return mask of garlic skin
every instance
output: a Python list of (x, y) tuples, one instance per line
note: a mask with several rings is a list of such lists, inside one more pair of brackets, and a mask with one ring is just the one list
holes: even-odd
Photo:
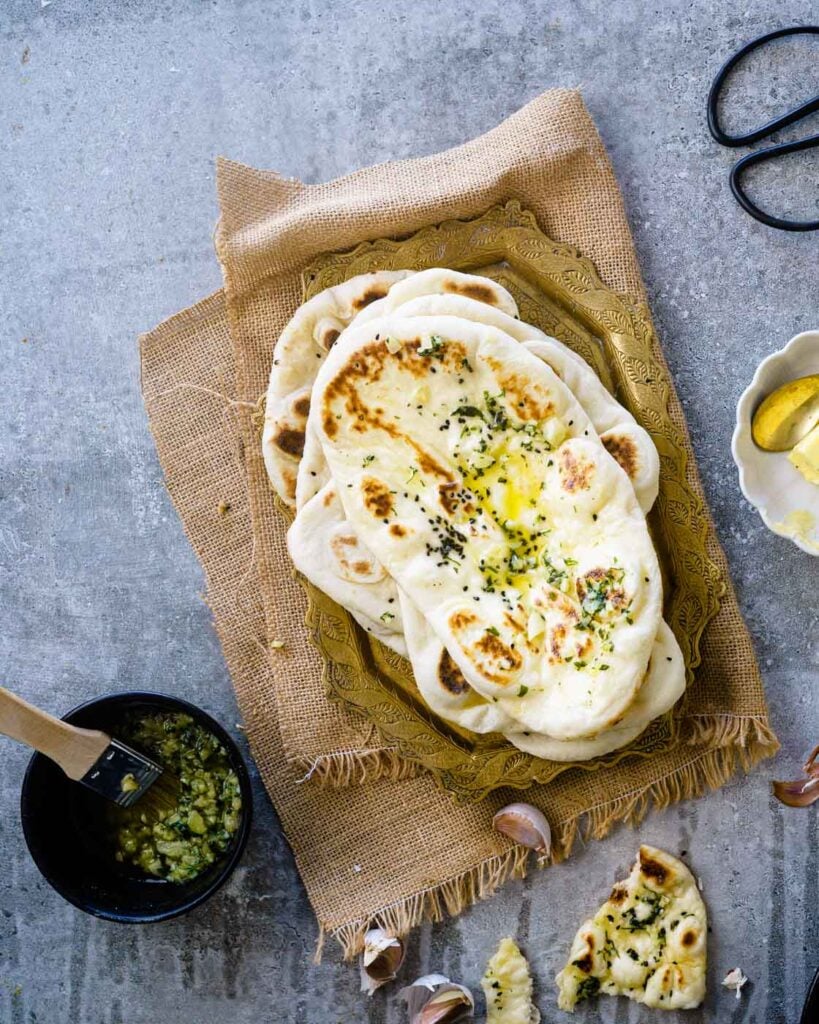
[(418, 979), (411, 985), (403, 989), (400, 994), (407, 1004), (411, 1024), (454, 1024), (473, 1019), (474, 1009), (474, 999), (470, 990), (464, 986), (450, 982), (445, 976), (438, 974), (431, 974)]
[(549, 824), (542, 812), (532, 805), (525, 803), (513, 803), (503, 808), (494, 815), (492, 824), (495, 829), (508, 837), (518, 844), (533, 849), (542, 857), (548, 856), (551, 849), (551, 832)]
[(382, 929), (376, 928), (366, 932), (364, 941), (365, 945), (360, 962), (361, 990), (371, 996), (380, 987), (394, 980), (403, 962), (405, 955), (405, 948), (401, 939), (390, 935)]
[(748, 980), (747, 978), (739, 967), (735, 967), (727, 973), (723, 980), (722, 985), (727, 988), (735, 991), (736, 999), (740, 1001), (741, 995), (741, 990)]

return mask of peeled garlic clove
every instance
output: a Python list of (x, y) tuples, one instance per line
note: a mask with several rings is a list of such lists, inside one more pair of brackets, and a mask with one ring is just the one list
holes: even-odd
[(531, 848), (542, 856), (548, 855), (551, 847), (551, 832), (549, 824), (542, 812), (530, 804), (522, 803), (513, 803), (498, 811), (493, 818), (493, 828), (512, 839), (515, 843)]
[(365, 933), (364, 950), (360, 961), (361, 991), (371, 995), (380, 987), (394, 979), (403, 962), (405, 954), (404, 943), (398, 938), (390, 935), (378, 927)]
[(474, 999), (470, 990), (464, 986), (456, 984), (446, 984), (437, 989), (430, 997), (417, 1016), (411, 1019), (411, 1024), (454, 1024), (471, 1019), (474, 1012)]

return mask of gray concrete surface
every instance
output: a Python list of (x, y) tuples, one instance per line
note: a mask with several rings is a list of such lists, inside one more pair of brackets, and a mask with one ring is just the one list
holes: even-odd
[[(486, 130), (547, 86), (579, 84), (608, 146), (623, 189), (659, 329), (688, 417), (707, 491), (756, 643), (783, 751), (776, 760), (718, 793), (648, 818), (639, 836), (673, 850), (685, 849), (705, 888), (712, 921), (710, 987), (706, 1007), (685, 1020), (792, 1024), (819, 956), (819, 829), (816, 812), (781, 809), (768, 795), (771, 776), (789, 776), (819, 736), (816, 562), (768, 532), (740, 494), (729, 448), (734, 406), (759, 360), (799, 330), (818, 327), (817, 237), (772, 232), (748, 219), (730, 199), (726, 173), (735, 156), (711, 143), (703, 120), (709, 79), (727, 53), (760, 31), (816, 17), (811, 0), (794, 0), (777, 12), (764, 0), (656, 3), (591, 0), (377, 3), (360, 0), (266, 3), (260, 0), (4, 0), (0, 7), (0, 661), (3, 681), (56, 713), (103, 690), (150, 687), (189, 696), (232, 725), (238, 713), (202, 595), (202, 576), (163, 488), (139, 393), (136, 334), (220, 285), (210, 237), (216, 214), (212, 159), (219, 153), (316, 182), (382, 159), (431, 152)], [(252, 1024), (404, 1021), (393, 989), (364, 1003), (353, 971), (330, 954), (319, 968), (310, 964), (317, 929), (274, 814), (259, 788), (257, 825), (244, 863), (225, 893), (183, 920), (143, 929), (100, 923), (74, 911), (46, 886), (25, 851), (16, 810), (26, 751), (0, 740), (0, 1024)], [(632, 857), (638, 836), (623, 828), (558, 868), (517, 884), (453, 922), (422, 928), (412, 937), (406, 975), (438, 968), (474, 985), (501, 934), (516, 932), (532, 958), (545, 1021), (557, 1021), (552, 980), (577, 925)], [(816, 89), (816, 46), (784, 44), (739, 76), (731, 92), (732, 124), (749, 124)], [(757, 187), (782, 205), (818, 215), (817, 150), (759, 174)], [(578, 1020), (646, 1021), (650, 1014), (606, 998)], [(751, 980), (740, 1004), (718, 986), (725, 970), (739, 964)]]

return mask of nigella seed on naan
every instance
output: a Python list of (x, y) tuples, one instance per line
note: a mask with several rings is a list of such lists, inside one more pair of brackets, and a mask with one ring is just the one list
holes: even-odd
[[(563, 740), (595, 735), (621, 717), (642, 683), (661, 617), (660, 572), (644, 518), (627, 477), (605, 449), (583, 409), (550, 366), (499, 329), (447, 316), (412, 317), (394, 316), (354, 325), (342, 334), (318, 373), (311, 416), (348, 519), (442, 641), (469, 684), (484, 697), (497, 698), (504, 713), (525, 728)], [(601, 568), (611, 576), (590, 600), (578, 596), (577, 580)], [(457, 484), (458, 503), (441, 504), (441, 484)], [(421, 383), (429, 384), (433, 396), (428, 403), (413, 403), (410, 398)], [(528, 628), (532, 613), (544, 615), (544, 633)], [(396, 521), (409, 532), (398, 540), (389, 528)], [(402, 343), (393, 352), (383, 342), (387, 336)], [(561, 657), (547, 657), (557, 647)]]
[[(429, 288), (442, 288), (442, 278), (427, 271), (418, 273), (412, 280), (393, 287), (386, 298), (370, 307), (353, 321), (353, 325), (395, 312), (408, 317), (450, 315), (496, 327), (513, 337), (550, 366), (575, 395), (608, 449), (630, 478), (643, 511), (648, 512), (656, 499), (659, 486), (659, 459), (653, 441), (633, 417), (606, 389), (594, 371), (583, 359), (562, 343), (505, 311), (511, 307), (507, 301), (490, 304), (450, 291), (424, 291)], [(488, 286), (496, 283), (481, 279)]]

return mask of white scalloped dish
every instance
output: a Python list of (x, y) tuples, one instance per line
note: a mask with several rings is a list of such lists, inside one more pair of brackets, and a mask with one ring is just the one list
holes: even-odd
[(759, 366), (750, 385), (740, 398), (737, 408), (736, 425), (732, 441), (732, 453), (739, 470), (740, 484), (743, 494), (757, 509), (766, 525), (774, 532), (793, 541), (804, 551), (812, 555), (819, 555), (819, 486), (809, 483), (789, 461), (787, 452), (765, 452), (754, 443), (751, 432), (751, 418), (762, 400), (777, 387), (791, 380), (819, 372), (819, 331), (807, 331), (797, 335), (781, 350), (767, 357)]

